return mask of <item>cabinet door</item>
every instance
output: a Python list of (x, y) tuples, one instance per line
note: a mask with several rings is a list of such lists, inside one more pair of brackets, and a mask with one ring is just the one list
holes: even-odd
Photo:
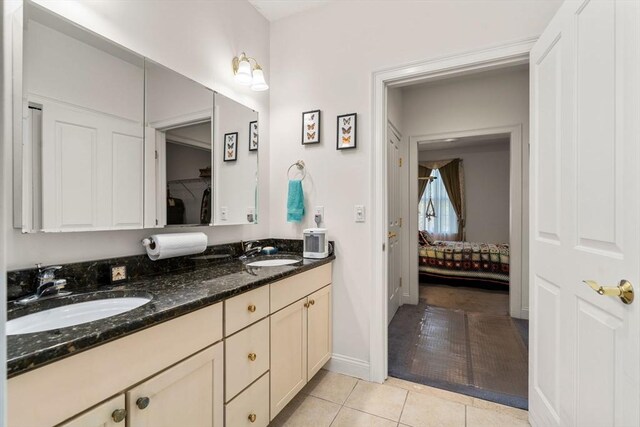
[(59, 425), (59, 427), (124, 427), (125, 423), (122, 417), (125, 413), (125, 395), (121, 394), (89, 410), (81, 415)]
[(271, 420), (275, 417), (304, 386), (307, 381), (307, 299), (305, 298), (282, 309), (271, 316), (271, 391), (270, 395), (271, 401)]
[(127, 402), (129, 410), (128, 425), (132, 427), (173, 427), (177, 426), (194, 427), (222, 427), (223, 420), (223, 343), (219, 343), (202, 351), (169, 369), (157, 375), (127, 392)]
[(332, 337), (331, 284), (312, 294), (308, 298), (308, 370), (308, 381), (314, 376), (331, 357), (332, 349)]

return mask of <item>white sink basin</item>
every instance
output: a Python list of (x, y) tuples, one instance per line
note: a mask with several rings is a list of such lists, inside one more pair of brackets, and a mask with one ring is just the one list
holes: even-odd
[(249, 267), (269, 267), (289, 265), (294, 264), (301, 261), (298, 259), (284, 259), (271, 259), (254, 261), (246, 264)]
[(102, 299), (76, 303), (62, 306), (34, 313), (10, 320), (6, 324), (6, 335), (15, 335), (45, 331), (77, 325), (113, 316), (132, 310), (149, 302), (151, 298), (137, 297), (119, 297), (115, 298)]

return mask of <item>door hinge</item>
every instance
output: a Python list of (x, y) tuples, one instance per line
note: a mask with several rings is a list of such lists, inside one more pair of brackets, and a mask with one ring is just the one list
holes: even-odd
[(158, 159), (158, 152), (156, 149), (155, 154), (155, 159)]
[(403, 219), (401, 218), (399, 218), (399, 227), (402, 227), (403, 223)]
[(402, 287), (402, 278), (399, 278), (399, 287)]
[(403, 160), (400, 156), (399, 161), (399, 167), (402, 167), (403, 163)]
[(386, 244), (384, 242), (382, 245), (382, 249), (384, 252), (386, 248)]
[(155, 225), (158, 225), (159, 223), (158, 219), (155, 219)]

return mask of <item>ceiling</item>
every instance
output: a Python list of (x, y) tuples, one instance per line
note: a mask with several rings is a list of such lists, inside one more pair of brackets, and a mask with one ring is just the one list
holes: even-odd
[(421, 141), (418, 142), (418, 149), (420, 152), (427, 151), (449, 149), (477, 148), (482, 148), (495, 146), (508, 145), (510, 141), (510, 137), (509, 134), (493, 134), (491, 135), (483, 135), (455, 138), (450, 138), (453, 140), (444, 139)]
[(291, 15), (313, 8), (328, 4), (331, 0), (248, 0), (266, 19), (272, 22)]

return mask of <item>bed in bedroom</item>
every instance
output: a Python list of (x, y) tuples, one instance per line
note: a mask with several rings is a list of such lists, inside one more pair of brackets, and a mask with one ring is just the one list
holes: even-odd
[(509, 285), (509, 244), (482, 243), (457, 241), (433, 241), (426, 232), (419, 232), (419, 265), (420, 281), (424, 283), (434, 283), (469, 286), (505, 287)]

